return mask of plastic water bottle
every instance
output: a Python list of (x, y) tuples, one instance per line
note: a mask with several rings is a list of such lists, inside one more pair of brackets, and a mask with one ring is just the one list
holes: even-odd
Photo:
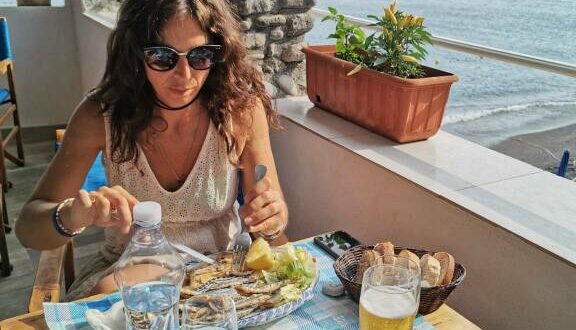
[(161, 215), (161, 205), (155, 202), (142, 202), (135, 205), (133, 212), (134, 223), (132, 238), (118, 262), (114, 272), (115, 281), (121, 292), (127, 323), (127, 330), (153, 329), (179, 330), (178, 306), (180, 291), (185, 274), (185, 264), (183, 260), (170, 244), (161, 231), (160, 227)]

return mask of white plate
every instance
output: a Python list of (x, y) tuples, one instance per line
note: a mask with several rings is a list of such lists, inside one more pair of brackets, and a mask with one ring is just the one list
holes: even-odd
[[(238, 320), (238, 326), (239, 328), (251, 326), (257, 326), (266, 324), (277, 320), (289, 314), (311, 299), (312, 299), (314, 295), (313, 292), (319, 278), (319, 272), (318, 267), (315, 263), (315, 277), (309, 287), (303, 292), (301, 297), (298, 300), (287, 303), (274, 308), (267, 309), (263, 311), (251, 314), (243, 318)], [(218, 293), (226, 294), (226, 292), (232, 292), (233, 289), (225, 289)], [(188, 265), (193, 268), (196, 263), (192, 263)], [(217, 261), (217, 255), (213, 256)]]

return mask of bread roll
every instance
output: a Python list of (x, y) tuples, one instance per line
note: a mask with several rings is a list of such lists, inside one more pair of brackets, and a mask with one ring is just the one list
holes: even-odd
[(454, 258), (449, 253), (445, 252), (436, 252), (433, 257), (439, 261), (441, 266), (440, 281), (438, 285), (445, 285), (451, 283), (454, 274), (455, 264)]
[(354, 278), (354, 282), (362, 283), (364, 272), (371, 266), (381, 263), (380, 255), (377, 251), (371, 250), (365, 250), (362, 255), (359, 261), (356, 273)]
[(421, 276), (421, 280), (428, 283), (429, 287), (433, 287), (439, 285), (441, 280), (440, 276), (441, 272), (441, 267), (440, 263), (437, 259), (432, 256), (425, 254), (420, 260)]
[(415, 269), (420, 262), (420, 258), (415, 254), (411, 252), (408, 250), (402, 250), (399, 254), (400, 257), (403, 257), (413, 261), (415, 264), (410, 263), (406, 260), (401, 258), (399, 260), (400, 265), (411, 269)]
[[(395, 254), (394, 250), (394, 246), (391, 242), (387, 241), (388, 242), (382, 242), (375, 245), (374, 250), (378, 252), (381, 256), (394, 256)], [(394, 264), (395, 262), (395, 258), (387, 258), (385, 257), (383, 261), (384, 264)]]

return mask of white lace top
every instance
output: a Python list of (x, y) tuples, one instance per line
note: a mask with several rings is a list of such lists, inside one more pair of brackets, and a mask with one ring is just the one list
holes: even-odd
[[(140, 201), (156, 201), (162, 205), (162, 230), (169, 239), (184, 244), (202, 252), (215, 252), (230, 249), (230, 241), (234, 234), (240, 230), (240, 225), (236, 201), (238, 176), (236, 167), (229, 162), (224, 139), (218, 133), (211, 121), (204, 141), (194, 166), (184, 184), (174, 192), (167, 191), (158, 182), (141, 147), (138, 145), (139, 155), (136, 162), (113, 163), (110, 156), (111, 137), (109, 116), (105, 115), (106, 143), (106, 172), (109, 186), (120, 185)], [(129, 235), (124, 235), (108, 227), (105, 232), (105, 244), (102, 251), (105, 257), (111, 261), (117, 260), (129, 239)]]

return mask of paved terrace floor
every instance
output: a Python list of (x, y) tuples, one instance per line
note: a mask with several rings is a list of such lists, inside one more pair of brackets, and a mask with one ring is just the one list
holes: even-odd
[[(38, 252), (26, 249), (19, 242), (12, 231), (7, 237), (10, 261), (14, 268), (10, 277), (0, 277), (0, 320), (27, 312), (27, 306), (34, 279), (38, 256)], [(14, 185), (6, 195), (6, 200), (10, 222), (13, 226), (22, 206), (46, 168), (54, 153), (54, 142), (53, 138), (37, 139), (26, 139), (26, 137), (38, 135), (31, 132), (25, 135), (25, 148), (26, 166), (21, 168), (14, 166), (8, 162), (8, 178)], [(90, 229), (75, 239), (75, 258), (76, 270), (97, 251), (97, 247), (103, 239), (103, 232), (98, 229)], [(43, 136), (52, 136), (47, 133)]]

